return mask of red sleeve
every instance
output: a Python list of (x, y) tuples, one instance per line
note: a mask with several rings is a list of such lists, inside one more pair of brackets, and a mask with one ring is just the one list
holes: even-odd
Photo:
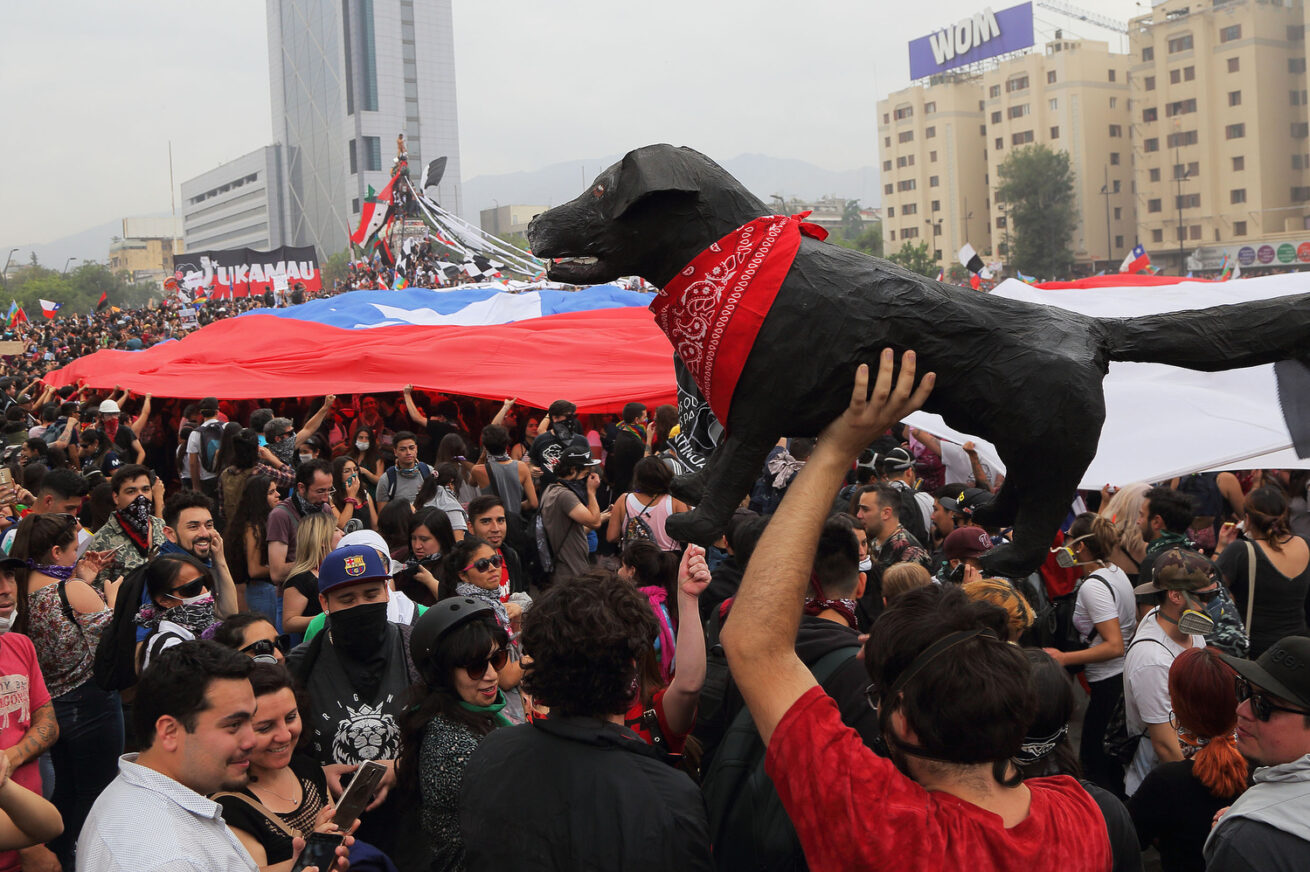
[(936, 827), (929, 826), (930, 802), (926, 791), (868, 748), (856, 732), (842, 723), (837, 705), (818, 685), (806, 692), (786, 713), (774, 731), (766, 753), (766, 771), (775, 785), (783, 805), (795, 827), (811, 869), (866, 868), (924, 868), (941, 849), (940, 839), (932, 838)]

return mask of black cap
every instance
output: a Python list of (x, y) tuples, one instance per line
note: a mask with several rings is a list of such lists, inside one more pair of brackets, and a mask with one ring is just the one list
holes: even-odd
[(1310, 638), (1299, 636), (1290, 636), (1282, 639), (1266, 650), (1255, 662), (1218, 652), (1224, 661), (1240, 675), (1254, 685), (1299, 706), (1310, 709)]
[(556, 467), (557, 472), (564, 468), (584, 468), (600, 464), (599, 460), (595, 459), (587, 447), (571, 444), (557, 462)]
[(14, 557), (6, 557), (0, 558), (0, 570), (11, 570), (21, 568), (25, 568), (27, 564), (26, 560)]
[(994, 499), (994, 495), (985, 489), (977, 488), (966, 488), (955, 497), (942, 497), (937, 501), (948, 511), (962, 514), (970, 515), (980, 507), (989, 503)]
[(488, 601), (466, 597), (452, 597), (442, 600), (431, 607), (415, 622), (410, 638), (410, 648), (412, 659), (416, 664), (424, 661), (445, 634), (461, 624), (485, 612), (492, 612), (492, 606)]
[(198, 403), (198, 409), (202, 411), (218, 411), (219, 407), (219, 402), (217, 398), (213, 397), (205, 397)]
[(902, 472), (913, 467), (914, 463), (910, 453), (903, 448), (899, 447), (892, 449), (878, 459), (878, 463), (884, 471), (893, 472)]

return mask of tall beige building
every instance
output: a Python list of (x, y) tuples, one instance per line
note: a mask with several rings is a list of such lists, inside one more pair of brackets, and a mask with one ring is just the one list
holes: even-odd
[(1074, 180), (1073, 198), (1078, 221), (1070, 241), (1075, 265), (1089, 272), (1116, 265), (1134, 244), (1136, 212), (1132, 189), (1128, 56), (1110, 53), (1108, 43), (1083, 40), (1057, 39), (1047, 43), (1042, 50), (1009, 59), (983, 73), (982, 82), (985, 94), (988, 203), (993, 239), (1004, 256), (1009, 238), (1005, 205), (996, 201), (1000, 165), (1017, 149), (1035, 144), (1068, 153)]
[(1305, 29), (1307, 9), (1270, 0), (1231, 0), (1199, 3), (1194, 0), (1166, 0), (1130, 22), (1134, 162), (1140, 239), (1155, 263), (1175, 273), (1182, 269), (1216, 269), (1225, 251), (1242, 260), (1244, 270), (1310, 265), (1310, 132), (1307, 122)]
[(977, 76), (946, 74), (926, 87), (914, 86), (892, 94), (878, 103), (884, 249), (889, 253), (926, 241), (931, 255), (946, 269), (957, 262), (956, 253), (967, 240), (980, 252), (990, 252), (993, 243), (989, 227), (984, 139), (983, 89)]

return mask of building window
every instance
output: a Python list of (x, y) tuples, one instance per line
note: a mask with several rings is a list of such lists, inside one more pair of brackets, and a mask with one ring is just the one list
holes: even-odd
[(378, 83), (375, 41), (373, 0), (362, 0), (358, 7), (359, 14), (358, 18), (361, 25), (360, 42), (360, 52), (362, 56), (364, 93), (362, 110), (367, 111), (378, 111)]
[(902, 229), (902, 239), (918, 238), (919, 234), (919, 229), (916, 227)]
[(980, 125), (980, 136), (985, 136), (987, 132), (986, 129), (986, 125)]
[(381, 138), (377, 137), (371, 137), (367, 136), (363, 138), (365, 155), (364, 157), (365, 169), (369, 171), (381, 171), (382, 165)]
[(890, 172), (892, 168), (892, 160), (884, 160), (883, 163), (883, 172)]
[(924, 104), (924, 114), (933, 114), (936, 110), (935, 101), (929, 101)]
[(1012, 120), (1026, 116), (1029, 114), (1029, 104), (1023, 104), (1009, 107), (1007, 111), (1007, 117)]
[(933, 200), (930, 205), (930, 211), (935, 212), (941, 211), (940, 204), (940, 200)]
[(890, 117), (889, 113), (883, 113), (883, 124), (890, 124)]
[(1229, 107), (1241, 105), (1241, 90), (1228, 92), (1228, 103)]
[(1058, 111), (1058, 98), (1053, 98), (1049, 100), (1048, 105), (1049, 110), (1054, 111)]
[(917, 203), (911, 203), (903, 206), (902, 209), (902, 216), (917, 214)]
[(1113, 109), (1117, 107), (1117, 97), (1109, 97), (1109, 108)]
[(1290, 126), (1290, 132), (1293, 139), (1304, 139), (1310, 136), (1310, 125), (1306, 122), (1293, 122)]
[(1246, 189), (1232, 189), (1230, 192), (1230, 203), (1235, 204), (1246, 203)]
[(1189, 236), (1191, 240), (1199, 240), (1201, 237), (1201, 233), (1202, 229), (1201, 225), (1192, 225), (1188, 228), (1189, 232)]
[(358, 172), (357, 165), (357, 141), (353, 139), (348, 142), (348, 152), (349, 170), (350, 174), (355, 174)]
[(929, 126), (925, 128), (925, 138), (928, 139), (935, 138), (935, 126)]
[(1000, 96), (1000, 85), (992, 85), (989, 89), (989, 98), (995, 98)]
[(1288, 69), (1289, 73), (1297, 74), (1306, 72), (1306, 59), (1303, 57), (1299, 58), (1290, 58), (1288, 61)]
[(937, 151), (929, 151), (929, 158), (930, 162), (937, 162)]
[(995, 224), (996, 228), (1001, 229), (1006, 227), (1006, 216), (1000, 216), (995, 219)]
[(352, 214), (358, 214), (360, 211), (360, 202), (359, 198), (352, 198)]
[(1148, 138), (1143, 141), (1143, 148), (1145, 152), (1154, 152), (1159, 150), (1159, 142), (1157, 138)]
[(1143, 62), (1153, 61), (1154, 57), (1154, 50), (1153, 46), (1145, 46), (1141, 52), (1141, 58)]
[(1116, 249), (1121, 249), (1124, 247), (1123, 236), (1121, 235), (1117, 235), (1114, 237), (1115, 241), (1114, 244)]
[(929, 176), (929, 186), (934, 188), (939, 186), (939, 176)]
[(1034, 136), (1033, 131), (1029, 130), (1012, 134), (1011, 140), (1013, 145), (1021, 145), (1033, 142), (1034, 140)]
[(1194, 66), (1183, 67), (1183, 81), (1193, 81), (1195, 78), (1195, 70)]
[(1113, 217), (1115, 221), (1121, 220), (1122, 207), (1115, 206), (1113, 210)]
[(907, 166), (913, 166), (915, 162), (915, 156), (912, 154), (908, 155), (900, 156), (897, 159), (897, 168), (903, 168)]
[(1115, 166), (1119, 165), (1120, 161), (1120, 154), (1116, 152), (1112, 152), (1110, 155), (1110, 165)]
[(1175, 164), (1173, 167), (1173, 174), (1172, 178), (1176, 179), (1183, 178), (1196, 178), (1199, 174), (1199, 161), (1193, 161), (1186, 164)]
[(890, 241), (896, 241), (896, 230), (891, 230), (889, 236), (890, 234)]
[(1175, 209), (1200, 208), (1201, 197), (1199, 193), (1186, 194), (1175, 196)]
[(914, 130), (901, 132), (898, 136), (898, 142), (904, 144), (913, 141), (914, 137)]
[(1303, 156), (1300, 154), (1295, 154), (1291, 156), (1292, 170), (1300, 170), (1304, 168)]
[(1048, 84), (1052, 84), (1056, 82), (1056, 71), (1047, 71), (1046, 77), (1046, 81)]
[(1143, 109), (1142, 118), (1143, 122), (1146, 123), (1155, 122), (1158, 118), (1158, 107), (1147, 107)]
[(891, 195), (894, 191), (894, 186), (889, 183), (884, 185), (884, 193), (887, 195)]
[(1235, 221), (1233, 224), (1233, 236), (1245, 236), (1247, 233), (1247, 221)]
[(1169, 39), (1167, 45), (1168, 53), (1172, 54), (1193, 49), (1193, 38), (1191, 34), (1185, 34), (1180, 36)]
[(1050, 129), (1050, 139), (1059, 139), (1059, 126), (1052, 126)]
[(1112, 193), (1120, 193), (1121, 189), (1121, 181), (1117, 179), (1111, 181), (1112, 189)]
[(885, 147), (890, 148), (891, 144), (891, 140), (889, 136), (884, 138), (884, 141)]
[(1310, 187), (1299, 186), (1291, 188), (1290, 197), (1293, 202), (1303, 202), (1310, 201)]
[(1002, 150), (1003, 146), (1003, 139), (1000, 137), (996, 137), (994, 143), (994, 148), (998, 151)]
[(1169, 148), (1192, 145), (1198, 143), (1198, 135), (1195, 129), (1190, 131), (1184, 131), (1168, 135), (1166, 139), (1166, 144)]
[(1181, 69), (1174, 69), (1170, 71), (1170, 80), (1171, 84), (1179, 84), (1181, 81)]
[(1011, 93), (1029, 89), (1029, 79), (1026, 73), (1012, 77), (1005, 82), (1006, 93)]
[(895, 108), (893, 118), (898, 121), (906, 119), (913, 115), (913, 107), (909, 105)]
[(914, 190), (917, 188), (917, 183), (915, 179), (908, 179), (897, 182), (897, 191), (902, 192)]
[(1156, 84), (1156, 80), (1154, 76), (1146, 76), (1144, 79), (1144, 90), (1150, 91), (1155, 89)]
[(1244, 170), (1244, 156), (1234, 156), (1232, 159), (1232, 167), (1233, 171), (1240, 171)]
[(1243, 138), (1244, 136), (1244, 124), (1239, 123), (1226, 126), (1225, 131), (1226, 139), (1232, 140), (1230, 139)]
[(1236, 40), (1241, 38), (1241, 25), (1237, 24), (1221, 28), (1219, 32), (1219, 39), (1220, 43), (1225, 43), (1231, 41)]
[(1112, 68), (1108, 70), (1108, 81), (1112, 82), (1116, 82), (1116, 75), (1117, 71)]
[[(940, 261), (942, 260), (942, 249), (936, 249), (933, 256), (935, 260)], [(940, 235), (940, 225), (934, 226), (934, 235)]]
[(1304, 25), (1296, 24), (1298, 25), (1288, 25), (1286, 29), (1287, 33), (1287, 41), (1291, 42), (1304, 41), (1305, 35)]
[(999, 111), (993, 111), (991, 114), (991, 124), (997, 124), (1001, 123), (1002, 117), (1002, 113)]
[(1166, 104), (1166, 117), (1172, 117), (1176, 115), (1187, 114), (1195, 112), (1197, 108), (1197, 102), (1195, 98), (1185, 99)]
[(1159, 182), (1161, 177), (1161, 172), (1159, 168), (1151, 168), (1148, 172), (1149, 182)]
[(1148, 213), (1158, 213), (1162, 211), (1162, 200), (1158, 198), (1148, 200), (1147, 209)]
[(1237, 57), (1231, 57), (1226, 60), (1227, 66), (1227, 71), (1231, 73), (1239, 71), (1240, 67), (1240, 59)]
[(887, 218), (895, 218), (895, 207), (890, 205), (887, 209)]
[(1163, 242), (1163, 231), (1160, 229), (1153, 229), (1152, 232), (1152, 242), (1157, 243)]
[(1109, 136), (1113, 138), (1122, 136), (1122, 129), (1121, 125), (1115, 124), (1111, 124), (1109, 127)]

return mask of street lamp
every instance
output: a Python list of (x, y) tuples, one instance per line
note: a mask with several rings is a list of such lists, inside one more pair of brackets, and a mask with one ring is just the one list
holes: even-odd
[(12, 260), (12, 255), (21, 249), (16, 247), (11, 249), (9, 253), (3, 270), (0, 270), (0, 276), (4, 277), (7, 282), (7, 271)]
[(65, 265), (62, 272), (66, 274), (68, 269), (68, 265), (74, 260), (76, 259), (76, 256), (70, 256), (66, 261)]

